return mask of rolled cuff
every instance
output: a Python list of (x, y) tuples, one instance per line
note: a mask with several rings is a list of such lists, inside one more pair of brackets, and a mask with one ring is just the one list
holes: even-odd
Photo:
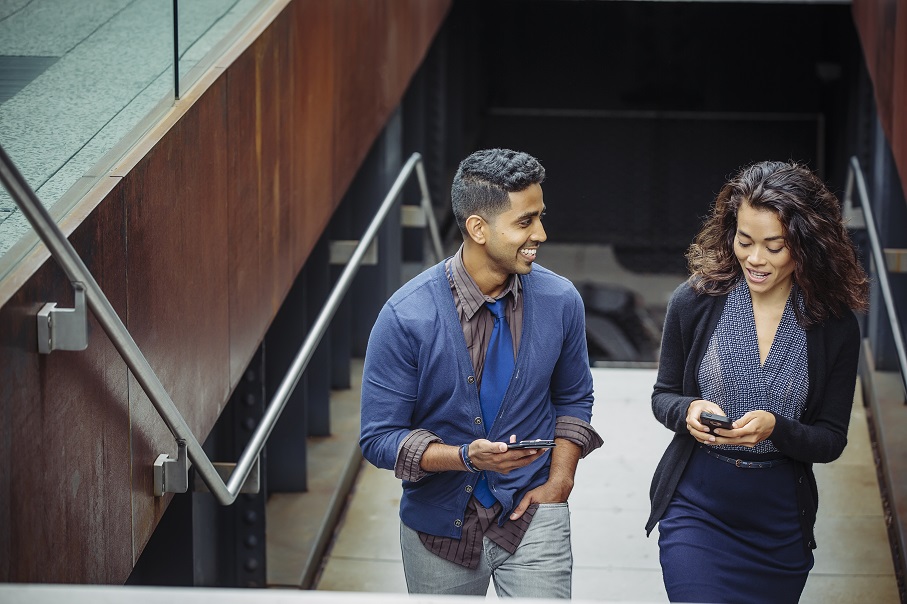
[(396, 478), (412, 482), (416, 482), (430, 474), (421, 468), (421, 459), (428, 445), (435, 442), (443, 442), (441, 438), (428, 430), (418, 429), (412, 431), (402, 442), (398, 451), (394, 469)]
[(596, 449), (603, 445), (603, 440), (589, 423), (574, 417), (566, 416), (557, 417), (555, 429), (555, 438), (563, 438), (572, 442), (581, 448), (581, 457), (583, 458)]

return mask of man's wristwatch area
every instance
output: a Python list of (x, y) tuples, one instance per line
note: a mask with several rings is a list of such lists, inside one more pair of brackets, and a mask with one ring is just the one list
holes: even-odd
[(473, 473), (477, 473), (481, 471), (473, 465), (469, 457), (468, 453), (469, 443), (460, 446), (460, 456), (463, 463), (467, 471)]

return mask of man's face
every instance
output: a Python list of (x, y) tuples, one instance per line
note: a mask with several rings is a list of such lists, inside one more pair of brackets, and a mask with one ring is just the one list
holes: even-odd
[(486, 221), (488, 225), (485, 251), (492, 271), (507, 274), (525, 274), (530, 273), (539, 245), (548, 238), (541, 221), (545, 210), (541, 185), (534, 184), (522, 191), (509, 193), (510, 209)]

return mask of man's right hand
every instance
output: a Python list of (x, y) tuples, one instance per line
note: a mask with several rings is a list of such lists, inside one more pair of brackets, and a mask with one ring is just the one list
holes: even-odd
[[(506, 443), (500, 442), (494, 442), (484, 439), (478, 439), (469, 444), (468, 454), (473, 466), (478, 469), (491, 471), (506, 475), (511, 471), (528, 465), (538, 459), (549, 450), (545, 448), (533, 449), (509, 449)], [(510, 442), (516, 442), (516, 436), (510, 436)]]
[[(545, 454), (548, 449), (509, 449), (506, 443), (500, 442), (493, 442), (486, 439), (478, 439), (469, 443), (468, 454), (473, 467), (480, 470), (486, 470), (506, 474), (513, 470), (530, 464)], [(430, 444), (425, 450), (420, 463), (422, 469), (428, 472), (457, 471), (466, 471), (460, 453), (460, 447), (435, 442)], [(516, 442), (516, 437), (511, 435), (510, 442)]]

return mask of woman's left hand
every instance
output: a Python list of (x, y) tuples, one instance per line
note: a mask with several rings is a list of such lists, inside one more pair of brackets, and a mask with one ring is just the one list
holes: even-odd
[[(766, 411), (750, 411), (733, 423), (733, 436), (723, 436), (721, 444), (729, 444), (753, 447), (764, 440), (770, 438), (776, 423), (775, 415)], [(727, 433), (726, 429), (721, 431)]]

